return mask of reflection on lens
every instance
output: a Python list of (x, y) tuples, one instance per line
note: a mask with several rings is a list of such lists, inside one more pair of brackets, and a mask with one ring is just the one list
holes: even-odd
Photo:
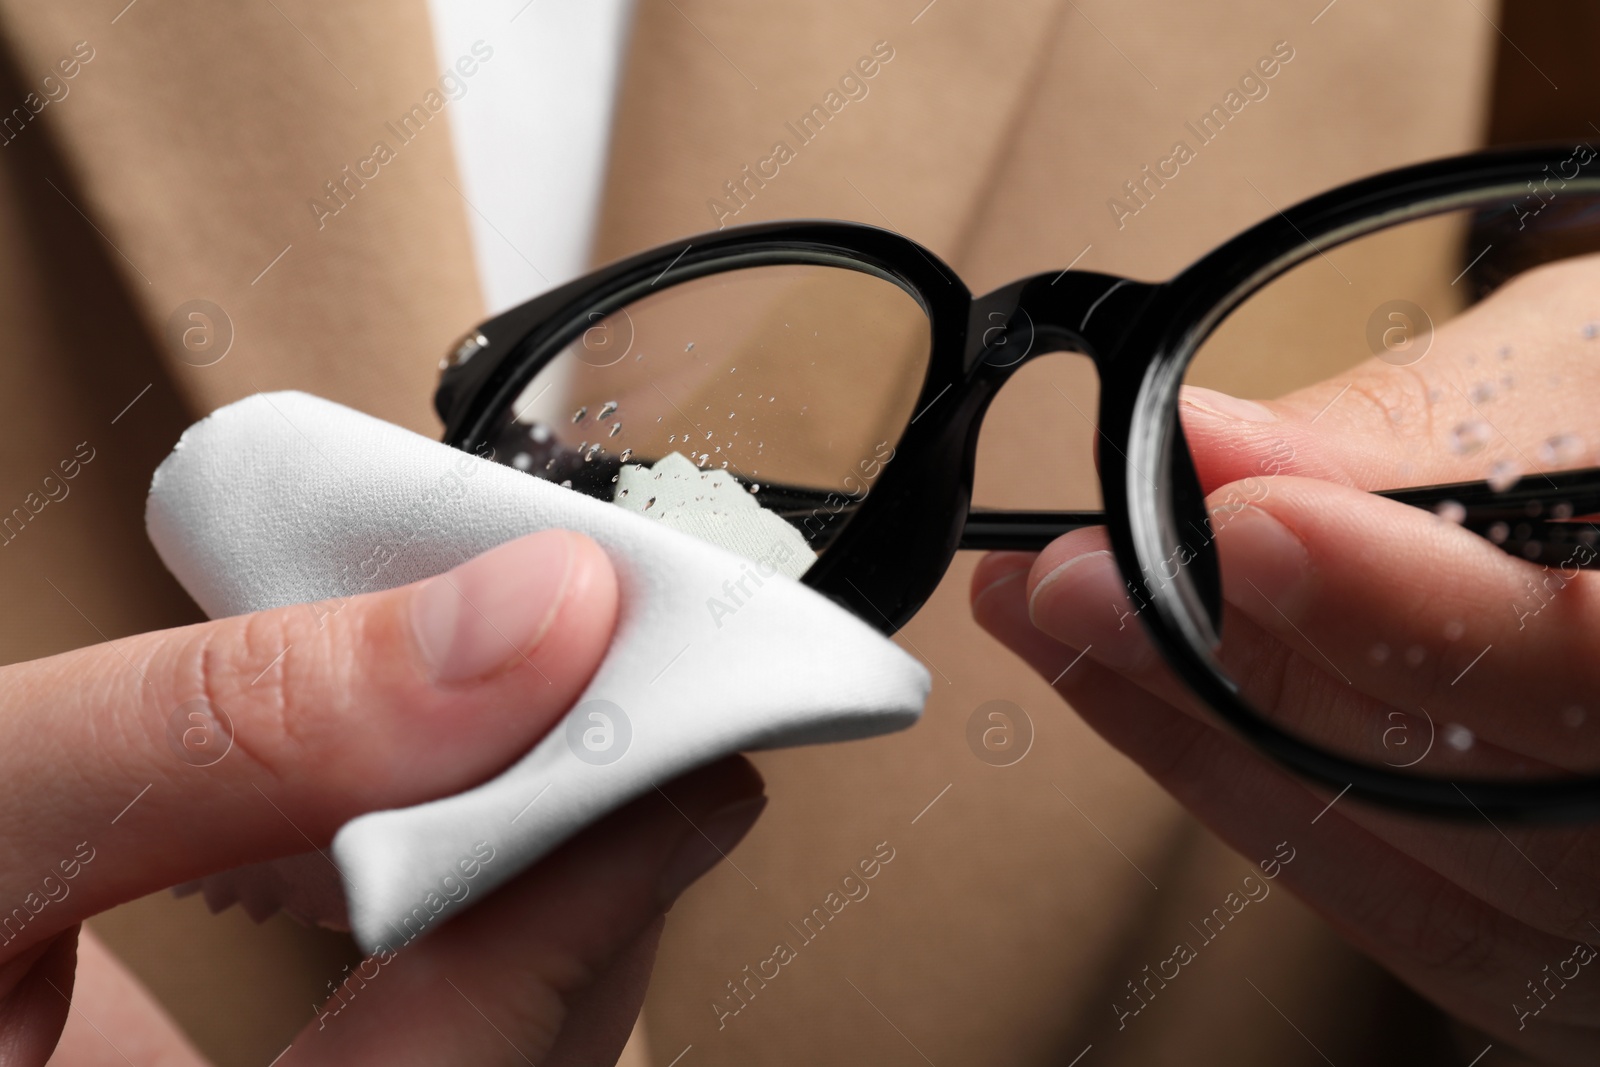
[(1600, 772), (1600, 661), (1583, 649), (1599, 638), (1600, 517), (1600, 406), (1600, 198), (1569, 189), (1532, 220), (1502, 204), (1398, 225), (1314, 255), (1240, 305), (1201, 346), (1186, 374), (1179, 417), (1206, 496), (1206, 513), (1177, 514), (1162, 578), (1210, 565), (1222, 576), (1219, 639), (1207, 653), (1254, 710), (1301, 738), (1348, 758), (1418, 776), (1533, 781)]
[[(920, 304), (899, 286), (872, 275), (837, 267), (786, 265), (732, 270), (665, 287), (614, 310), (588, 312), (559, 339), (560, 351), (533, 374), (490, 431), (496, 461), (610, 502), (747, 556), (765, 571), (799, 576), (831, 542), (892, 459), (926, 372), (930, 328)], [(544, 354), (534, 353), (528, 366), (538, 366)]]

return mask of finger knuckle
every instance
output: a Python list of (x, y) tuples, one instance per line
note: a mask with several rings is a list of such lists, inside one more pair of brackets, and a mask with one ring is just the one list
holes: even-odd
[(1431, 438), (1434, 429), (1436, 388), (1416, 366), (1386, 366), (1358, 374), (1351, 382), (1351, 391), (1355, 398), (1375, 409), (1382, 424), (1387, 427), (1394, 440), (1403, 443)]
[(191, 670), (201, 697), (231, 725), (231, 742), (239, 757), (275, 783), (319, 774), (330, 757), (326, 744), (329, 720), (335, 717), (342, 687), (329, 683), (325, 643), (327, 636), (310, 630), (290, 612), (270, 611), (224, 620), (206, 628), (190, 649)]
[(1501, 945), (1501, 918), (1499, 913), (1459, 888), (1442, 881), (1431, 890), (1394, 894), (1373, 929), (1382, 941), (1397, 948), (1404, 957), (1431, 970), (1449, 973), (1458, 977), (1476, 975), (1491, 967)]
[(1180, 721), (1164, 732), (1140, 761), (1147, 772), (1158, 781), (1167, 782), (1182, 778), (1204, 780), (1207, 775), (1214, 773), (1224, 760), (1224, 753), (1217, 745), (1218, 735), (1208, 727), (1198, 722)]
[(269, 688), (251, 688), (249, 668), (251, 643), (260, 639), (259, 630), (248, 616), (215, 623), (200, 630), (181, 652), (178, 675), (193, 682), (180, 682), (181, 691), (196, 692), (198, 699), (227, 732), (228, 756), (235, 767), (241, 762), (271, 781), (282, 780), (282, 744), (276, 740), (283, 733), (283, 724)]
[(1249, 618), (1230, 614), (1225, 619), (1225, 629), (1232, 628), (1221, 654), (1230, 676), (1236, 680), (1242, 695), (1254, 710), (1272, 715), (1284, 708), (1291, 685), (1291, 675), (1298, 657), (1288, 645), (1263, 631)]
[[(1519, 902), (1519, 914), (1528, 914), (1530, 923), (1553, 929), (1561, 929), (1581, 940), (1589, 940), (1595, 933), (1590, 904), (1600, 893), (1600, 855), (1596, 854), (1593, 831), (1587, 827), (1558, 830), (1545, 829), (1539, 835), (1543, 840), (1537, 845), (1526, 845), (1550, 881), (1558, 885), (1580, 887), (1580, 892), (1570, 898), (1564, 893), (1558, 901), (1552, 902), (1545, 890), (1547, 886), (1542, 878), (1528, 881), (1523, 900)], [(1542, 921), (1542, 916), (1553, 913), (1555, 917), (1554, 925)]]

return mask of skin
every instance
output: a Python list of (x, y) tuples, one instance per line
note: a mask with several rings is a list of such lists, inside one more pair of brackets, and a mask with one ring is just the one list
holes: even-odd
[[(506, 586), (535, 568), (567, 566), (541, 635), (475, 657), (490, 670), (466, 680), (442, 683), (420, 646), (411, 611), (423, 583), (350, 599), (330, 614), (294, 607), (143, 635), (0, 669), (0, 777), (9, 799), (0, 808), (0, 900), (21, 903), (84, 841), (95, 851), (68, 883), (71, 892), (45, 905), (0, 952), (0, 1061), (11, 1064), (205, 1063), (138, 984), (80, 923), (119, 903), (217, 871), (328, 846), (337, 827), (357, 814), (451, 794), (491, 776), (533, 745), (569, 708), (605, 654), (616, 619), (618, 585), (603, 550), (582, 536), (554, 530), (513, 541), (465, 565)], [(596, 825), (469, 911), (399, 951), (335, 1018), (309, 1024), (278, 1063), (611, 1063), (620, 1052), (641, 1003), (665, 911), (683, 888), (720, 858), (695, 828), (707, 827), (728, 850), (759, 813), (762, 782), (748, 762), (736, 757), (684, 777), (628, 806)], [(168, 741), (168, 715), (198, 688), (233, 719), (234, 750), (203, 769), (177, 757)]]
[[(1583, 258), (1524, 274), (1441, 329), (1424, 364), (1401, 369), (1374, 359), (1321, 384), (1264, 404), (1271, 418), (1240, 419), (1213, 409), (1206, 393), (1186, 398), (1182, 417), (1212, 506), (1239, 490), (1278, 441), (1292, 444), (1294, 463), (1256, 486), (1245, 512), (1230, 512), (1217, 531), (1225, 585), (1224, 663), (1271, 679), (1252, 690), (1257, 708), (1325, 738), (1359, 726), (1388, 709), (1446, 708), (1479, 739), (1467, 752), (1439, 752), (1434, 772), (1600, 766), (1588, 734), (1559, 728), (1554, 718), (1512, 717), (1510, 709), (1555, 707), (1594, 692), (1600, 573), (1577, 573), (1524, 629), (1510, 604), (1546, 571), (1430, 514), (1372, 496), (1363, 489), (1483, 478), (1485, 458), (1440, 447), (1415, 448), (1474, 415), (1467, 393), (1484, 374), (1478, 356), (1515, 339), (1519, 390), (1488, 417), (1510, 446), (1531, 457), (1554, 430), (1576, 431), (1593, 441), (1596, 421), (1589, 399), (1600, 387), (1592, 343), (1584, 338), (1600, 264)], [(1591, 825), (1517, 826), (1425, 819), (1370, 806), (1312, 789), (1221, 728), (1168, 674), (1138, 626), (1118, 626), (1127, 602), (1100, 528), (1069, 533), (1038, 554), (993, 553), (976, 569), (971, 600), (977, 621), (1048, 679), (1087, 721), (1242, 854), (1259, 859), (1287, 838), (1298, 852), (1280, 879), (1347, 938), (1451, 1015), (1540, 1063), (1592, 1064), (1600, 1054), (1600, 983), (1585, 966), (1534, 1014), (1523, 1016), (1514, 1005), (1537, 1006), (1527, 987), (1572, 957), (1576, 944), (1600, 942), (1590, 919), (1600, 888), (1600, 831)], [(1262, 552), (1258, 511), (1293, 532), (1305, 555), (1294, 568)], [(1414, 670), (1366, 656), (1377, 636), (1394, 649), (1422, 646), (1429, 656)], [(1451, 681), (1485, 644), (1511, 650), (1478, 663), (1468, 685)], [(1348, 384), (1350, 393), (1312, 427), (1311, 420)], [(1329, 661), (1349, 669), (1347, 681), (1330, 677)], [(1087, 647), (1083, 663), (1061, 673)]]

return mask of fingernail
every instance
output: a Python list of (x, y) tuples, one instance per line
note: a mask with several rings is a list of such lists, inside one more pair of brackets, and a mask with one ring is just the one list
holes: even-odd
[(1225, 597), (1272, 630), (1283, 630), (1303, 616), (1310, 603), (1312, 568), (1310, 556), (1303, 543), (1283, 523), (1261, 508), (1249, 504), (1220, 522), (1214, 515)]
[(1186, 386), (1181, 390), (1181, 403), (1208, 416), (1253, 422), (1268, 422), (1277, 421), (1277, 415), (1261, 404), (1202, 387)]
[(1155, 655), (1128, 600), (1123, 579), (1111, 551), (1102, 549), (1069, 559), (1047, 574), (1036, 586), (1029, 601), (1029, 614), (1035, 626), (1059, 641), (1086, 652), (1093, 659), (1119, 672), (1136, 673), (1150, 668)]
[(425, 670), (434, 682), (448, 684), (483, 678), (525, 658), (545, 638), (559, 611), (574, 558), (574, 534), (552, 529), (496, 547), (419, 586), (412, 595), (410, 613), (414, 636)]
[(738, 801), (718, 809), (687, 832), (683, 841), (662, 870), (657, 885), (658, 905), (665, 910), (691, 884), (719, 862), (737, 846), (755, 822), (768, 802), (764, 795)]
[[(1007, 552), (995, 552), (984, 558), (974, 573), (974, 587), (969, 601), (974, 614), (978, 613), (985, 599), (993, 592), (1010, 583), (1026, 578), (1036, 557), (1035, 553)], [(976, 582), (980, 576), (987, 580), (980, 587)]]

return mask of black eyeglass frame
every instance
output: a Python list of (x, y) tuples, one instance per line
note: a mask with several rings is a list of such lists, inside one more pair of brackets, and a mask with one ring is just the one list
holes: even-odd
[[(1228, 241), (1165, 283), (1154, 284), (1072, 269), (1030, 276), (975, 298), (953, 270), (913, 240), (877, 227), (837, 221), (771, 222), (703, 234), (615, 262), (488, 320), (460, 341), (444, 362), (434, 405), (446, 425), (444, 442), (471, 452), (484, 447), (492, 424), (537, 372), (594, 320), (662, 288), (740, 267), (813, 264), (860, 271), (893, 282), (919, 302), (929, 319), (931, 343), (925, 379), (894, 455), (803, 581), (890, 635), (921, 609), (959, 549), (1040, 549), (1067, 530), (1104, 524), (1139, 617), (1166, 664), (1202, 702), (1257, 748), (1308, 779), (1368, 800), (1430, 814), (1525, 819), (1600, 818), (1600, 775), (1534, 783), (1416, 777), (1335, 755), (1292, 735), (1250, 709), (1205, 648), (1213, 647), (1221, 609), (1220, 574), (1209, 540), (1169, 579), (1156, 566), (1178, 547), (1171, 534), (1191, 522), (1209, 530), (1204, 500), (1177, 414), (1178, 389), (1191, 358), (1216, 326), (1245, 299), (1298, 263), (1362, 235), (1443, 212), (1505, 205), (1527, 196), (1532, 183), (1556, 172), (1567, 186), (1600, 194), (1600, 162), (1568, 179), (1574, 149), (1564, 146), (1483, 152), (1420, 164), (1356, 181), (1279, 212)], [(1099, 377), (1099, 462), (1104, 512), (973, 511), (970, 503), (982, 415), (1016, 369), (1042, 354), (1066, 350), (1089, 357)], [(1552, 475), (1546, 487), (1495, 491), (1480, 481), (1382, 492), (1419, 508), (1464, 502), (1469, 529), (1528, 503), (1581, 515), (1600, 511), (1600, 468)], [(1520, 555), (1524, 547), (1564, 553), (1565, 526), (1541, 523), (1528, 543), (1501, 546)], [(1171, 487), (1165, 494), (1140, 489), (1140, 470)], [(1595, 528), (1577, 524), (1586, 540)]]

